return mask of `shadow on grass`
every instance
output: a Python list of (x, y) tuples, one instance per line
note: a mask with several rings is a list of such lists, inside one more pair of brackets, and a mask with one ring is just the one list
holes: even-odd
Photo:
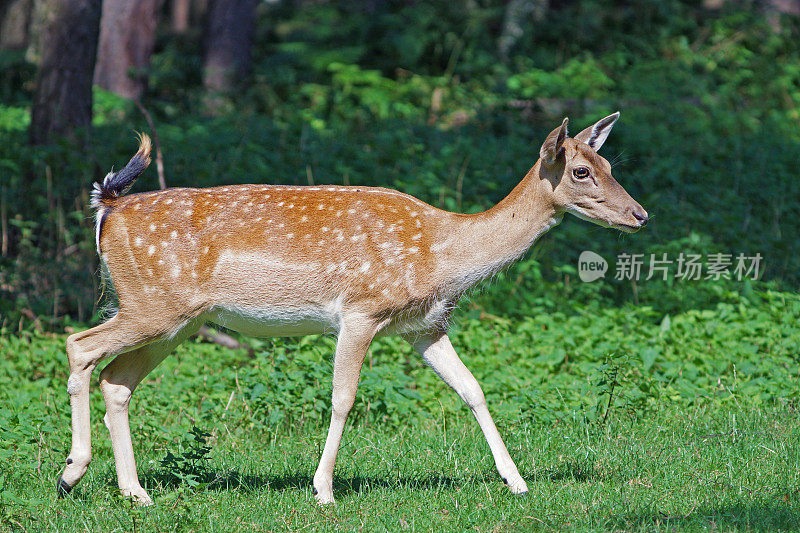
[[(308, 474), (262, 475), (243, 474), (235, 470), (222, 472), (209, 468), (200, 468), (179, 472), (160, 470), (143, 474), (142, 479), (144, 485), (149, 487), (178, 488), (188, 476), (208, 490), (239, 490), (251, 492), (267, 488), (278, 491), (289, 490), (306, 490), (312, 486), (313, 476)], [(355, 493), (376, 488), (398, 488), (426, 490), (440, 488), (452, 488), (477, 483), (496, 483), (500, 481), (499, 475), (492, 471), (483, 474), (475, 473), (458, 476), (435, 474), (416, 476), (379, 477), (369, 476), (356, 476), (348, 478), (334, 475), (334, 490), (339, 493)], [(571, 480), (579, 482), (596, 481), (601, 478), (592, 465), (573, 462), (553, 468), (523, 473), (525, 479), (538, 481), (545, 480), (552, 481)]]
[[(453, 477), (440, 475), (410, 476), (401, 476), (390, 478), (381, 478), (370, 476), (357, 476), (346, 478), (334, 476), (333, 489), (339, 494), (356, 493), (377, 488), (400, 488), (426, 490), (440, 488), (451, 488), (474, 483), (498, 481), (496, 474), (487, 473)], [(192, 478), (203, 486), (205, 490), (240, 490), (244, 492), (254, 492), (266, 488), (276, 491), (293, 490), (307, 490), (311, 488), (314, 476), (307, 474), (264, 475), (243, 474), (237, 471), (219, 472), (210, 469), (192, 473)], [(141, 476), (144, 486), (149, 487), (178, 488), (183, 482), (182, 478), (169, 472), (150, 472)]]

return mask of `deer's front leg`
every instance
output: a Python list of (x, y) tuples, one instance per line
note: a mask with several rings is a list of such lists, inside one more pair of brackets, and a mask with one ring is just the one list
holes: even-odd
[(478, 382), (460, 359), (453, 347), (448, 336), (444, 332), (415, 338), (409, 336), (409, 340), (435, 372), (459, 395), (472, 411), (483, 432), (491, 450), (499, 473), (514, 494), (523, 494), (528, 491), (527, 484), (520, 475), (516, 466), (510, 456), (488, 410), (484, 395)]
[(334, 503), (332, 484), (333, 471), (346, 420), (354, 402), (363, 361), (376, 330), (373, 324), (366, 320), (344, 320), (339, 334), (334, 361), (332, 388), (332, 414), (329, 430), (320, 462), (313, 479), (314, 495), (319, 504)]

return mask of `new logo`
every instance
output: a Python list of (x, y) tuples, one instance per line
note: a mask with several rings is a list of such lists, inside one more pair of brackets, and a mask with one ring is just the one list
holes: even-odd
[(592, 282), (600, 278), (604, 277), (608, 269), (608, 264), (604, 258), (598, 254), (594, 252), (586, 250), (581, 253), (579, 257), (578, 272), (580, 279), (584, 282)]

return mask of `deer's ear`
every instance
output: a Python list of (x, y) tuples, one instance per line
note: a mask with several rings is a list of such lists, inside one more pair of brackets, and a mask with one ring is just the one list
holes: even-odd
[(596, 151), (603, 145), (620, 115), (619, 111), (600, 120), (593, 125), (585, 129), (573, 137), (576, 141), (582, 142), (588, 145)]
[(568, 118), (565, 118), (560, 126), (552, 131), (545, 140), (540, 149), (540, 157), (545, 164), (550, 165), (554, 164), (563, 147), (563, 144), (567, 136), (567, 130)]

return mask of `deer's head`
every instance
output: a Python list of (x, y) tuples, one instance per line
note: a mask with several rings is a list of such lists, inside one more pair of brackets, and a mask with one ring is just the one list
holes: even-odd
[(605, 141), (619, 116), (619, 111), (602, 119), (571, 138), (567, 134), (567, 119), (547, 136), (540, 150), (540, 177), (549, 182), (553, 202), (557, 210), (569, 212), (578, 217), (605, 227), (612, 227), (627, 232), (635, 232), (647, 223), (649, 214), (625, 190), (612, 176), (610, 163), (597, 153)]

